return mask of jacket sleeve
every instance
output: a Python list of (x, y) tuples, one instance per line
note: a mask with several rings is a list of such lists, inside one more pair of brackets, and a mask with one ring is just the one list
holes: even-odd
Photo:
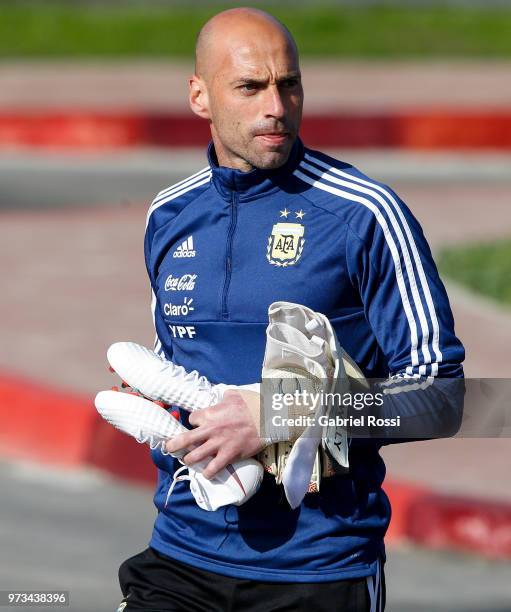
[[(464, 348), (454, 331), (454, 321), (445, 288), (440, 278), (429, 247), (418, 222), (397, 195), (390, 190), (392, 207), (375, 208), (356, 224), (349, 226), (346, 244), (346, 258), (352, 284), (358, 289), (366, 317), (388, 364), (388, 379), (378, 386), (385, 396), (380, 416), (406, 416), (416, 424), (419, 437), (435, 437), (439, 430), (452, 430), (459, 419), (463, 401), (459, 382), (463, 377)], [(427, 435), (431, 428), (435, 435)]]

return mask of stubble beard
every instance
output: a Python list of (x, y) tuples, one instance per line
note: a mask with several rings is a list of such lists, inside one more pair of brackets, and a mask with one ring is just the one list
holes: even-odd
[(245, 167), (241, 171), (249, 171), (253, 169), (270, 170), (276, 169), (284, 165), (288, 159), (293, 145), (296, 140), (296, 134), (290, 136), (289, 140), (285, 144), (266, 147), (257, 141), (257, 130), (255, 133), (251, 130), (248, 134), (242, 136), (238, 126), (238, 131), (232, 124), (228, 126), (218, 123), (212, 122), (212, 132), (214, 139), (219, 141), (225, 153), (227, 153), (231, 159), (235, 157), (244, 162)]
[(241, 146), (239, 151), (234, 151), (238, 157), (242, 159), (253, 168), (264, 170), (270, 170), (277, 169), (285, 164), (288, 159), (294, 142), (296, 137), (292, 138), (284, 147), (276, 147), (272, 150), (258, 151), (253, 136), (250, 141)]

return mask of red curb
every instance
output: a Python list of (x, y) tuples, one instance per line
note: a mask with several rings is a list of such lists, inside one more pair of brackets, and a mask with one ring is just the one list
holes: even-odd
[[(139, 483), (155, 485), (157, 470), (151, 459), (147, 445), (138, 443), (133, 439), (117, 430), (101, 418), (93, 408), (92, 409), (97, 416), (94, 431), (93, 442), (90, 448), (86, 463), (128, 481)], [(88, 404), (92, 407), (92, 399)]]
[(145, 118), (139, 115), (121, 114), (108, 114), (80, 112), (74, 113), (30, 113), (22, 114), (14, 112), (0, 114), (0, 146), (21, 146), (50, 148), (105, 149), (133, 147), (144, 144), (144, 128)]
[(16, 459), (27, 459), (43, 463), (73, 467), (89, 465), (131, 481), (155, 483), (156, 470), (145, 445), (139, 444), (133, 439), (118, 431), (103, 420), (94, 408), (92, 398), (59, 391), (39, 383), (28, 381), (18, 376), (0, 375), (0, 455)]
[(392, 544), (405, 539), (430, 549), (443, 550), (456, 550), (460, 552), (471, 552), (491, 559), (506, 560), (511, 559), (511, 504), (460, 496), (451, 496), (401, 482), (384, 482), (384, 488), (389, 497), (392, 508), (392, 518), (387, 537)]
[(428, 548), (439, 549), (455, 549), (461, 551), (474, 552), (493, 559), (511, 559), (511, 505), (503, 503), (489, 502), (460, 497), (456, 498), (436, 495), (424, 500), (414, 502), (408, 526), (407, 535), (411, 540)]
[[(304, 116), (301, 133), (305, 142), (311, 147), (392, 148), (438, 150), (447, 149), (488, 149), (511, 150), (511, 112), (476, 110), (414, 110), (383, 114), (345, 113)], [(145, 113), (71, 112), (21, 112), (4, 110), (0, 114), (0, 147), (38, 147), (58, 149), (67, 148), (98, 150), (149, 146), (164, 147), (184, 147), (203, 146), (210, 138), (208, 123), (189, 113)]]
[(385, 480), (383, 488), (390, 500), (392, 511), (392, 518), (386, 536), (386, 540), (392, 543), (397, 543), (408, 537), (408, 527), (416, 500), (425, 498), (427, 494), (426, 489), (416, 485), (405, 483), (398, 483), (394, 481)]
[[(122, 479), (155, 485), (156, 471), (146, 447), (118, 431), (102, 420), (94, 408), (92, 399), (55, 390), (38, 383), (28, 382), (20, 377), (0, 374), (0, 456), (68, 466), (94, 466)], [(392, 505), (392, 519), (386, 538), (387, 543), (393, 545), (408, 541), (433, 549), (447, 549), (473, 553), (493, 559), (511, 559), (511, 504), (438, 494), (428, 488), (404, 482), (386, 481), (384, 487)]]
[(0, 375), (0, 453), (15, 458), (26, 458), (38, 461), (73, 466), (81, 465), (85, 462), (91, 444), (94, 422), (96, 418), (90, 408), (90, 400), (51, 389), (41, 384), (28, 381), (19, 377)]

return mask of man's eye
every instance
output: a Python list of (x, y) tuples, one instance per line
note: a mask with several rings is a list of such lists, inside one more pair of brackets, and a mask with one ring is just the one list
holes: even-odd
[(240, 89), (245, 92), (252, 92), (256, 91), (258, 87), (256, 84), (251, 83), (247, 83), (240, 86)]
[(283, 81), (282, 85), (287, 88), (292, 88), (297, 86), (298, 84), (298, 79), (288, 79), (284, 81)]

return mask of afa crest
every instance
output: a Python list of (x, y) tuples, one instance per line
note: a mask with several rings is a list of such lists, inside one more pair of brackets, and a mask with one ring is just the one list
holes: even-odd
[(267, 254), (267, 259), (270, 264), (283, 267), (293, 265), (299, 260), (302, 254), (305, 240), (304, 235), (305, 227), (299, 223), (292, 223), (282, 222), (274, 225), (271, 234), (268, 239)]

